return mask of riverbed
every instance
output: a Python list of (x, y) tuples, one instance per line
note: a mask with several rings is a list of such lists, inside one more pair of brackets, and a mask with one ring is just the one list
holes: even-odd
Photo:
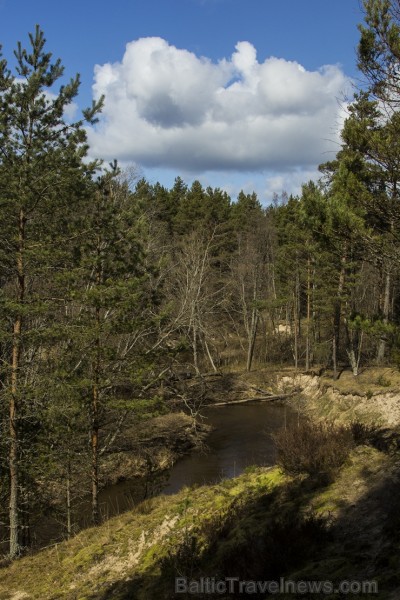
[(298, 420), (297, 413), (284, 405), (269, 403), (250, 403), (206, 408), (203, 412), (204, 422), (212, 427), (212, 431), (207, 438), (203, 448), (182, 458), (167, 472), (138, 479), (121, 482), (101, 491), (99, 501), (102, 514), (104, 519), (131, 508), (141, 500), (159, 494), (174, 494), (185, 486), (211, 484), (226, 478), (231, 478), (239, 475), (250, 465), (270, 466), (276, 463), (276, 452), (272, 434), (282, 427)]

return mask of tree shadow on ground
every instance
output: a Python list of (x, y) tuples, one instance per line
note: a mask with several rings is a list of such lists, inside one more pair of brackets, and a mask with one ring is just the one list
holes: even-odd
[[(394, 463), (392, 468), (379, 474), (378, 478), (354, 503), (345, 497), (337, 500), (337, 512), (333, 521), (327, 513), (320, 514), (310, 509), (310, 499), (330, 489), (312, 480), (297, 480), (256, 497), (239, 498), (227, 515), (214, 517), (199, 524), (165, 553), (144, 573), (129, 581), (118, 581), (102, 594), (92, 595), (95, 600), (159, 600), (205, 598), (244, 598), (246, 594), (235, 592), (230, 594), (208, 593), (175, 593), (175, 577), (198, 581), (202, 578), (215, 578), (215, 582), (232, 576), (247, 581), (278, 581), (282, 578), (309, 581), (332, 581), (336, 584), (343, 580), (359, 582), (377, 580), (380, 594), (352, 593), (350, 597), (358, 599), (375, 597), (394, 600), (400, 596), (400, 467)], [(279, 598), (343, 599), (350, 595), (337, 591), (333, 594), (279, 594)], [(367, 482), (371, 473), (367, 465), (358, 474)], [(268, 598), (267, 593), (251, 593), (251, 598)]]
[[(122, 600), (135, 599), (158, 600), (176, 598), (224, 597), (219, 594), (195, 594), (175, 593), (175, 577), (196, 580), (214, 577), (216, 581), (230, 577), (237, 577), (241, 580), (267, 580), (277, 579), (295, 568), (299, 567), (321, 550), (331, 540), (330, 525), (325, 518), (320, 518), (305, 509), (306, 500), (310, 491), (310, 482), (298, 481), (281, 489), (253, 498), (236, 501), (227, 514), (210, 518), (184, 535), (179, 546), (172, 547), (147, 572), (131, 581), (121, 581), (115, 584), (102, 595), (92, 596), (98, 600), (115, 599)], [(265, 598), (265, 594), (251, 595), (255, 598)]]

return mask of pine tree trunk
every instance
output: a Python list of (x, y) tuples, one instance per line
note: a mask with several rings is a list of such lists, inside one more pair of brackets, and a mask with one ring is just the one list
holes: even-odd
[[(293, 304), (293, 320), (294, 342), (294, 364), (296, 370), (298, 367), (298, 327), (297, 318), (298, 314), (297, 310), (297, 289), (294, 293)], [(296, 288), (297, 286), (297, 280), (296, 282)]]
[(66, 487), (66, 494), (67, 528), (67, 539), (70, 539), (72, 534), (72, 529), (71, 506), (71, 463), (69, 458), (68, 460), (67, 468)]
[[(17, 426), (18, 416), (18, 379), (20, 364), (20, 353), (22, 326), (22, 316), (20, 313), (15, 319), (13, 327), (12, 355), (11, 366), (11, 382), (9, 410), (10, 440), (9, 459), (10, 481), (10, 492), (9, 515), (10, 534), (9, 553), (12, 559), (20, 555), (19, 522), (19, 435)], [(24, 247), (25, 241), (25, 225), (26, 221), (24, 212), (21, 208), (19, 218), (17, 265), (18, 300), (21, 305), (25, 297)]]
[(99, 524), (98, 492), (98, 448), (99, 436), (98, 417), (97, 413), (98, 409), (98, 388), (94, 384), (92, 392), (92, 423), (91, 440), (92, 462), (92, 473), (91, 477), (92, 481), (92, 520), (93, 524)]
[(314, 265), (312, 272), (311, 298), (312, 310), (311, 316), (312, 322), (312, 343), (310, 347), (311, 361), (312, 365), (314, 361), (314, 349), (315, 345), (319, 342), (321, 338), (320, 319), (317, 319), (317, 312), (315, 306), (315, 299), (317, 286), (315, 281), (316, 277), (316, 269)]
[(344, 288), (345, 276), (346, 254), (344, 254), (341, 259), (341, 268), (339, 276), (337, 295), (334, 307), (334, 326), (333, 339), (332, 352), (333, 374), (335, 381), (338, 377), (338, 371), (337, 366), (339, 346), (340, 346), (340, 328), (341, 324), (342, 302), (342, 296)]
[(308, 256), (307, 265), (307, 316), (306, 339), (306, 362), (305, 367), (307, 372), (310, 367), (310, 329), (311, 307), (311, 274), (310, 263), (310, 259)]
[(92, 417), (91, 440), (91, 445), (92, 461), (91, 468), (92, 490), (92, 520), (93, 524), (99, 524), (99, 512), (98, 499), (99, 485), (98, 470), (99, 448), (99, 392), (100, 370), (100, 309), (96, 307), (96, 324), (97, 328), (96, 351), (93, 375), (94, 379), (92, 390)]
[(14, 325), (14, 341), (12, 371), (12, 380), (10, 404), (10, 442), (9, 459), (10, 481), (9, 525), (10, 527), (9, 553), (12, 559), (17, 557), (20, 553), (19, 534), (19, 517), (18, 512), (19, 508), (18, 485), (19, 474), (18, 463), (18, 449), (17, 414), (16, 386), (17, 378), (16, 374), (18, 366), (18, 360), (17, 356), (18, 352), (17, 344), (16, 340), (20, 333), (20, 320), (18, 319)]
[[(390, 297), (391, 277), (388, 271), (385, 278), (385, 286), (383, 302), (383, 322), (386, 326), (389, 320), (390, 302)], [(384, 361), (386, 346), (387, 342), (385, 337), (382, 337), (379, 342), (377, 356), (377, 361), (379, 365)]]
[(332, 358), (333, 374), (333, 378), (335, 381), (338, 377), (337, 366), (337, 339), (335, 333), (332, 340)]

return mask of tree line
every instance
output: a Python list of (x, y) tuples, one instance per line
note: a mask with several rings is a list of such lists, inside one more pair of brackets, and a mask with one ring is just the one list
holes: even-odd
[(255, 194), (240, 193), (235, 200), (219, 188), (205, 188), (196, 180), (189, 186), (178, 176), (170, 189), (120, 171), (116, 162), (104, 168), (100, 161), (88, 161), (85, 126), (96, 122), (104, 99), (94, 102), (76, 122), (69, 121), (66, 110), (79, 91), (79, 76), (53, 90), (63, 76), (63, 66), (46, 51), (43, 32), (37, 27), (26, 49), (17, 45), (15, 74), (3, 58), (0, 62), (0, 294), (1, 470), (0, 497), (11, 559), (29, 545), (30, 517), (48, 504), (51, 485), (64, 489), (66, 534), (72, 533), (71, 508), (77, 488), (84, 481), (92, 500), (92, 521), (99, 523), (99, 483), (102, 457), (141, 419), (172, 410), (163, 390), (175, 373), (184, 370), (194, 375), (238, 367), (251, 370), (254, 364), (289, 364), (298, 369), (331, 368), (334, 378), (345, 365), (356, 375), (365, 364), (399, 361), (399, 214), (400, 138), (398, 69), (400, 41), (398, 0), (365, 0), (365, 24), (360, 26), (359, 67), (366, 81), (349, 106), (340, 149), (335, 159), (320, 166), (321, 180), (305, 183), (299, 196), (278, 195), (264, 208)]

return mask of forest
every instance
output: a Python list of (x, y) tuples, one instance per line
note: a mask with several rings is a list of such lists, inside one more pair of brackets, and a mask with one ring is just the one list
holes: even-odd
[(254, 193), (231, 198), (225, 191), (177, 178), (171, 189), (146, 180), (135, 167), (125, 168), (90, 159), (85, 127), (96, 126), (103, 98), (84, 111), (81, 120), (70, 122), (65, 111), (79, 92), (79, 75), (60, 86), (64, 66), (48, 52), (43, 31), (38, 26), (26, 46), (17, 44), (15, 74), (4, 59), (0, 61), (0, 379), (1, 386), (0, 511), (10, 558), (18, 558), (30, 545), (31, 515), (48, 510), (55, 495), (63, 499), (65, 537), (71, 534), (71, 504), (83, 491), (91, 496), (92, 523), (100, 523), (98, 499), (103, 458), (123, 440), (128, 430), (150, 417), (177, 410), (169, 388), (179, 376), (195, 377), (238, 369), (249, 371), (260, 365), (283, 366), (308, 372), (329, 369), (335, 380), (343, 369), (350, 369), (355, 378), (366, 365), (400, 365), (399, 273), (400, 227), (399, 194), (400, 176), (400, 10), (397, 0), (365, 0), (365, 23), (359, 27), (358, 66), (365, 81), (348, 104), (339, 150), (333, 160), (320, 165), (320, 180), (305, 182), (299, 196), (277, 195), (264, 207)]

